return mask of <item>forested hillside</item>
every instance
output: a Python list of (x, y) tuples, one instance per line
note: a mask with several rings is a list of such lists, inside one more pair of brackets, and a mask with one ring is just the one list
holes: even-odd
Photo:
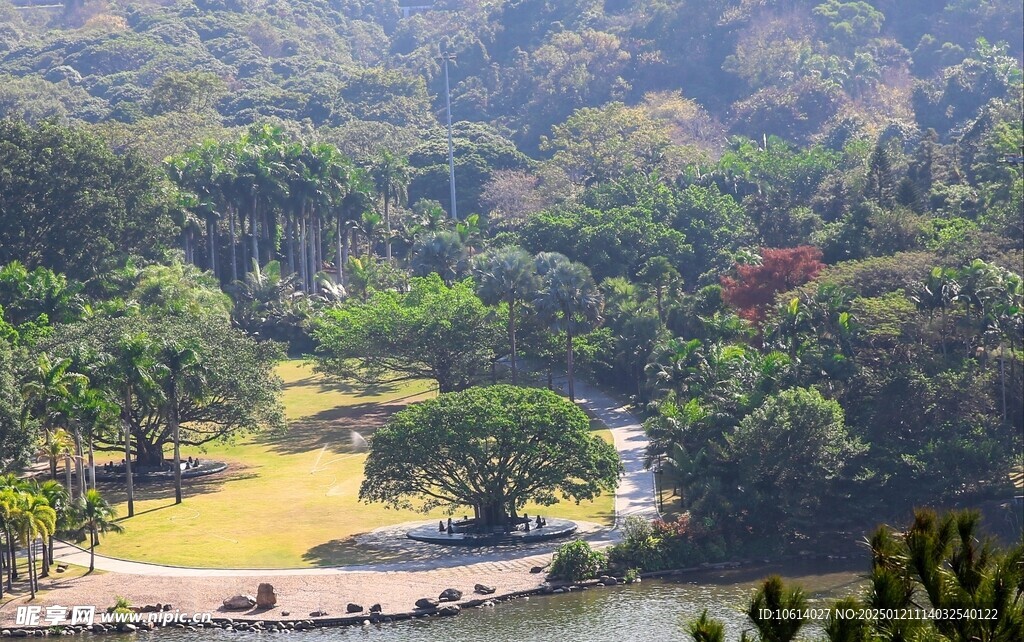
[[(0, 331), (15, 352), (42, 353), (53, 327), (98, 316), (192, 314), (213, 299), (236, 332), (286, 343), (293, 354), (316, 353), (323, 371), (368, 380), (401, 362), (449, 390), (468, 386), (525, 357), (536, 370), (581, 372), (630, 398), (648, 416), (651, 456), (692, 521), (684, 532), (706, 552), (785, 542), (906, 511), (913, 504), (971, 505), (1012, 492), (1008, 473), (1022, 462), (1024, 395), (1022, 62), (1024, 10), (1019, 0), (634, 0), (438, 0), (424, 13), (388, 0), (142, 2), (83, 0), (48, 9), (0, 2), (0, 262), (0, 304), (5, 312)], [(449, 56), (458, 219), (450, 217), (443, 55)], [(472, 339), (431, 334), (437, 318), (472, 331)], [(6, 444), (27, 430), (12, 419)], [(376, 325), (391, 317), (404, 319), (402, 327)]]

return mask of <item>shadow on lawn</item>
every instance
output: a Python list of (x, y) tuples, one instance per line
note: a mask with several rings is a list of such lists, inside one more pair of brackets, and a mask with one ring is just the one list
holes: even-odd
[[(317, 544), (303, 554), (303, 560), (311, 565), (325, 567), (357, 565), (399, 563), (424, 564), (423, 568), (430, 568), (434, 564), (449, 566), (453, 565), (489, 561), (506, 557), (510, 552), (520, 556), (552, 552), (557, 546), (573, 540), (576, 536), (524, 544), (505, 545), (449, 546), (426, 543), (408, 539), (405, 535), (407, 524)], [(580, 536), (586, 539), (604, 536), (609, 532), (608, 526)], [(603, 514), (594, 516), (606, 523), (611, 521), (612, 514)]]
[(269, 446), (278, 454), (299, 454), (317, 450), (326, 447), (334, 453), (343, 454), (354, 452), (352, 437), (353, 430), (366, 439), (394, 414), (412, 402), (425, 397), (430, 392), (419, 392), (382, 402), (368, 402), (336, 407), (322, 411), (314, 415), (291, 421), (287, 430), (259, 435), (255, 439), (255, 443)]
[[(233, 463), (222, 472), (202, 477), (183, 480), (183, 493), (185, 502), (191, 496), (220, 492), (226, 483), (257, 478), (258, 474), (248, 469), (243, 465)], [(174, 505), (175, 489), (173, 480), (161, 480), (135, 484), (135, 501), (170, 500), (168, 505), (135, 512), (136, 516), (169, 507)], [(97, 486), (112, 505), (127, 501), (127, 493), (124, 485), (114, 482), (101, 482)]]
[(310, 374), (303, 378), (286, 382), (283, 386), (285, 390), (293, 388), (317, 388), (317, 392), (321, 394), (335, 393), (353, 397), (375, 397), (392, 393), (400, 389), (399, 382), (371, 384), (353, 383), (331, 379), (318, 374)]

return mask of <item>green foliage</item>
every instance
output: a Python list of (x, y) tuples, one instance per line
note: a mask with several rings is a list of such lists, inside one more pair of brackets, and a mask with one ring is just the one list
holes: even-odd
[(118, 156), (99, 140), (83, 131), (54, 124), (45, 124), (36, 129), (8, 120), (0, 121), (0, 188), (4, 204), (0, 219), (0, 265), (20, 260), (29, 270), (41, 266), (83, 280), (100, 275), (133, 254), (155, 258), (160, 257), (173, 226), (169, 217), (170, 204), (158, 173), (135, 155)]
[[(923, 639), (957, 642), (982, 639), (997, 642), (1016, 640), (1024, 623), (1024, 606), (1020, 602), (1022, 541), (1001, 550), (979, 530), (979, 514), (971, 512), (951, 512), (940, 517), (930, 510), (916, 511), (914, 521), (903, 533), (881, 525), (869, 539), (871, 563), (867, 589), (860, 597), (846, 597), (833, 603), (824, 630), (828, 642), (853, 642), (878, 639)], [(788, 642), (795, 639), (806, 622), (804, 616), (808, 601), (800, 587), (786, 586), (778, 576), (767, 578), (750, 601), (746, 612), (759, 641)], [(707, 618), (707, 612), (687, 626), (696, 641), (712, 639), (723, 640), (721, 623)], [(866, 609), (880, 613), (878, 618), (855, 617)], [(917, 618), (898, 617), (912, 609), (923, 614)], [(963, 613), (963, 617), (942, 617), (946, 613)], [(700, 637), (710, 632), (718, 637)]]
[(497, 325), (473, 290), (472, 281), (463, 281), (446, 286), (437, 275), (410, 280), (410, 291), (405, 294), (387, 291), (374, 292), (366, 302), (349, 302), (336, 309), (327, 309), (315, 320), (313, 333), (318, 343), (316, 358), (318, 371), (334, 376), (368, 382), (381, 382), (415, 378), (427, 378), (436, 380), (442, 392), (465, 389), (490, 361), (499, 331)]
[(588, 418), (577, 406), (547, 390), (500, 385), (441, 395), (405, 409), (374, 434), (359, 495), (361, 500), (382, 502), (392, 507), (447, 508), (450, 512), (469, 505), (485, 526), (503, 525), (529, 502), (551, 505), (563, 497), (580, 501), (614, 490), (621, 467), (615, 449), (590, 432)]
[(735, 467), (740, 490), (735, 500), (744, 512), (749, 511), (752, 522), (766, 531), (777, 529), (785, 532), (813, 524), (821, 510), (836, 497), (836, 482), (844, 477), (844, 467), (864, 448), (848, 435), (842, 408), (837, 402), (823, 398), (818, 391), (794, 388), (770, 397), (757, 409), (741, 421), (736, 432), (727, 437), (730, 450), (725, 463)]
[[(282, 355), (275, 344), (259, 343), (215, 317), (174, 314), (158, 316), (135, 315), (112, 318), (98, 316), (78, 323), (62, 326), (37, 347), (40, 351), (69, 358), (77, 368), (91, 373), (91, 384), (104, 390), (121, 404), (121, 420), (128, 424), (138, 460), (147, 465), (157, 465), (163, 460), (163, 447), (172, 440), (172, 427), (169, 422), (161, 383), (167, 372), (159, 342), (168, 342), (190, 347), (202, 365), (182, 378), (177, 397), (177, 417), (181, 424), (181, 444), (200, 445), (216, 440), (228, 439), (240, 432), (279, 428), (284, 422), (279, 398), (282, 383), (272, 370)], [(104, 446), (116, 448), (119, 440), (100, 433), (96, 439)]]
[[(14, 354), (10, 345), (4, 338), (0, 338), (0, 454), (0, 472), (16, 471), (28, 462), (35, 443), (35, 425), (23, 421), (23, 402), (19, 385), (15, 375)], [(4, 321), (0, 320), (0, 326)]]
[(588, 543), (582, 540), (578, 540), (560, 546), (555, 550), (550, 567), (549, 573), (552, 577), (572, 582), (579, 582), (597, 577), (607, 561), (605, 554), (599, 551), (593, 550)]

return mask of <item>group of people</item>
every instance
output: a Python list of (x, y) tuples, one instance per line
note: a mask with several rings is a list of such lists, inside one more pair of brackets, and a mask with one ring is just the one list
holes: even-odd
[[(108, 462), (103, 465), (104, 472), (112, 474), (117, 473), (124, 473), (127, 464), (123, 458), (120, 464), (116, 464), (113, 462)], [(181, 465), (184, 470), (194, 469), (200, 467), (200, 459), (189, 456)]]

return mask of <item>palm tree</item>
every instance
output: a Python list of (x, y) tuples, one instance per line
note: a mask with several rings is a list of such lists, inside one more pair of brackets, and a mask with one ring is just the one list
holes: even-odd
[(640, 281), (646, 284), (654, 290), (658, 315), (661, 320), (665, 321), (664, 308), (664, 297), (667, 292), (681, 283), (681, 277), (679, 273), (666, 257), (659, 256), (649, 258), (638, 275)]
[(370, 172), (377, 191), (383, 200), (385, 235), (386, 233), (385, 258), (389, 263), (392, 258), (392, 231), (390, 206), (392, 202), (400, 204), (406, 199), (408, 186), (411, 177), (407, 160), (385, 151), (374, 162), (371, 167)]
[(457, 223), (455, 229), (462, 243), (467, 249), (470, 256), (474, 255), (482, 238), (483, 231), (480, 224), (480, 218), (478, 214), (470, 214), (465, 220)]
[(23, 483), (12, 473), (0, 475), (0, 533), (4, 538), (3, 550), (0, 550), (0, 597), (2, 597), (2, 589), (4, 570), (6, 565), (6, 582), (8, 590), (13, 590), (13, 582), (17, 577), (17, 566), (15, 560), (14, 516), (18, 493), (23, 488)]
[(126, 482), (128, 501), (128, 517), (134, 516), (134, 495), (131, 453), (132, 420), (131, 415), (134, 397), (151, 392), (155, 386), (151, 371), (153, 363), (151, 343), (148, 336), (141, 333), (133, 336), (124, 336), (119, 343), (117, 357), (107, 360), (105, 367), (112, 385), (118, 389), (121, 397), (121, 417), (123, 426)]
[(458, 277), (464, 263), (466, 251), (458, 234), (451, 231), (444, 231), (422, 236), (417, 239), (412, 251), (412, 262), (413, 272), (418, 276), (425, 276), (434, 273), (439, 274), (447, 285), (451, 285)]
[(746, 611), (748, 618), (758, 631), (759, 639), (765, 642), (789, 642), (795, 638), (805, 622), (801, 615), (791, 618), (764, 617), (762, 613), (779, 613), (785, 610), (800, 615), (805, 609), (807, 600), (801, 588), (787, 588), (779, 576), (772, 576), (764, 581), (749, 603)]
[(90, 538), (90, 561), (89, 572), (94, 572), (95, 547), (99, 542), (99, 533), (123, 533), (123, 528), (115, 522), (116, 512), (96, 489), (90, 489), (79, 503), (78, 514), (81, 526), (88, 531)]
[(55, 532), (56, 522), (56, 512), (49, 505), (45, 497), (29, 492), (23, 491), (17, 495), (11, 517), (14, 524), (14, 529), (27, 549), (30, 593), (33, 600), (38, 589), (38, 578), (36, 572), (34, 544), (37, 539), (44, 539)]
[(449, 220), (445, 211), (437, 201), (421, 199), (413, 206), (413, 215), (409, 231), (410, 238), (414, 240), (419, 236), (448, 229)]
[(603, 297), (595, 284), (588, 268), (582, 264), (571, 262), (558, 262), (544, 277), (543, 285), (535, 302), (535, 306), (541, 317), (546, 320), (550, 328), (558, 332), (564, 332), (566, 336), (566, 356), (569, 399), (575, 401), (573, 339), (575, 335), (592, 330), (600, 324), (603, 304)]
[(41, 445), (40, 454), (48, 458), (50, 467), (51, 479), (56, 481), (57, 473), (57, 460), (63, 456), (66, 461), (65, 470), (67, 483), (70, 485), (71, 474), (70, 467), (67, 463), (73, 448), (73, 443), (67, 432), (61, 428), (46, 435), (46, 439)]
[(349, 166), (347, 192), (335, 208), (336, 262), (338, 282), (347, 287), (348, 283), (345, 271), (349, 264), (351, 238), (354, 227), (362, 213), (369, 209), (371, 200), (372, 183), (363, 170)]
[(536, 266), (533, 258), (525, 250), (515, 247), (508, 247), (487, 252), (478, 257), (474, 267), (479, 293), (483, 301), (491, 306), (504, 301), (508, 307), (507, 331), (509, 340), (512, 382), (517, 383), (516, 312), (516, 305), (533, 298), (537, 288)]
[(688, 623), (686, 628), (689, 635), (693, 638), (694, 642), (725, 642), (724, 625), (720, 622), (709, 617), (707, 609), (705, 609), (699, 618)]
[[(40, 484), (34, 489), (36, 493), (44, 497), (57, 514), (57, 524), (63, 527), (68, 525), (71, 510), (70, 492), (60, 484), (52, 479)], [(43, 577), (48, 574), (49, 565), (53, 563), (54, 549), (54, 532), (50, 532), (43, 562)]]
[(87, 444), (88, 454), (88, 481), (81, 465), (77, 466), (79, 481), (77, 485), (78, 496), (82, 496), (88, 487), (96, 488), (94, 442), (97, 435), (105, 434), (109, 428), (117, 423), (119, 408), (109, 400), (105, 391), (95, 388), (81, 389), (70, 401), (73, 407), (74, 423), (75, 428), (73, 435), (75, 442), (76, 456), (80, 463), (86, 456), (82, 442), (84, 437)]
[[(33, 413), (42, 421), (47, 446), (46, 451), (49, 455), (53, 424), (51, 417), (59, 404), (71, 395), (76, 387), (88, 384), (88, 378), (81, 374), (69, 370), (72, 363), (71, 359), (63, 358), (55, 361), (47, 354), (41, 354), (38, 359), (35, 367), (22, 386), (22, 395), (25, 400), (22, 421), (27, 421), (29, 414)], [(56, 479), (56, 457), (51, 457), (50, 464), (51, 478)]]
[(157, 356), (158, 369), (162, 375), (163, 399), (174, 445), (175, 504), (181, 504), (182, 498), (179, 409), (178, 404), (178, 391), (180, 386), (186, 384), (195, 386), (201, 377), (192, 376), (201, 370), (200, 358), (194, 349), (171, 342), (165, 341), (159, 350)]

